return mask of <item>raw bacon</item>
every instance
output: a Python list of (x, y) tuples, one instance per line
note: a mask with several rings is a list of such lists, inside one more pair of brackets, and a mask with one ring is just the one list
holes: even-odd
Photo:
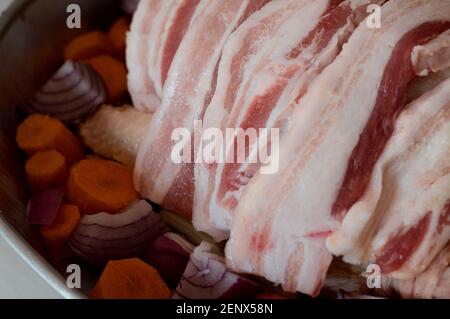
[(382, 286), (385, 291), (393, 290), (403, 298), (435, 298), (450, 299), (450, 247), (448, 244), (426, 270), (416, 277), (414, 278), (404, 280), (396, 279), (389, 277), (384, 277)]
[(327, 240), (329, 250), (338, 255), (343, 255), (346, 261), (359, 264), (371, 261), (378, 263), (385, 274), (402, 279), (415, 277), (425, 270), (433, 259), (443, 248), (450, 239), (450, 82), (450, 78), (409, 105), (397, 121), (394, 133), (375, 166), (370, 177), (370, 183), (361, 199), (348, 210), (339, 230)]
[[(445, 0), (428, 1), (416, 0), (390, 1), (382, 7), (382, 28), (370, 29), (365, 22), (360, 24), (334, 62), (322, 71), (295, 107), (290, 118), (291, 124), (280, 141), (279, 170), (276, 175), (255, 175), (243, 192), (234, 214), (230, 237), (226, 247), (227, 262), (235, 270), (261, 275), (273, 282), (281, 284), (286, 291), (299, 291), (313, 295), (317, 294), (321, 287), (332, 256), (325, 247), (325, 240), (330, 233), (338, 229), (349, 208), (360, 200), (369, 185), (371, 173), (392, 135), (397, 117), (404, 109), (407, 85), (414, 76), (411, 56), (412, 48), (427, 42), (450, 28), (450, 3)], [(427, 229), (426, 225), (418, 225), (419, 229)], [(426, 217), (422, 223), (432, 222)]]
[(168, 8), (168, 5), (172, 4), (172, 0), (141, 0), (137, 9), (133, 16), (132, 22), (127, 37), (127, 41), (126, 58), (128, 70), (128, 88), (133, 101), (133, 104), (137, 109), (145, 111), (154, 111), (158, 106), (160, 101), (148, 73), (149, 62), (148, 58), (149, 52), (148, 40), (150, 33), (154, 29), (153, 25), (158, 16)]
[[(333, 255), (342, 255), (345, 261), (355, 264), (377, 263), (393, 288), (406, 297), (448, 297), (450, 221), (450, 82), (448, 78), (450, 54), (450, 2), (446, 0), (407, 0), (389, 1), (381, 10), (382, 28), (372, 28), (364, 20), (367, 4), (380, 4), (385, 1), (355, 0), (233, 0), (221, 1), (199, 0), (142, 0), (134, 16), (128, 39), (127, 58), (130, 92), (135, 106), (140, 110), (156, 112), (140, 148), (135, 167), (135, 186), (143, 196), (188, 218), (192, 218), (197, 229), (207, 232), (217, 240), (229, 239), (225, 251), (227, 263), (233, 270), (260, 275), (292, 292), (298, 291), (316, 296), (320, 290)], [(173, 129), (185, 128), (192, 134), (196, 129), (193, 121), (203, 119), (203, 128), (280, 129), (280, 139), (277, 173), (265, 175), (261, 171), (256, 142), (245, 146), (245, 163), (177, 164), (171, 160)], [(236, 144), (224, 151), (224, 160), (236, 161)], [(263, 141), (264, 150), (273, 150), (269, 141)]]
[(157, 203), (161, 203), (165, 208), (173, 210), (190, 218), (194, 185), (193, 178), (194, 172), (192, 163), (175, 164), (170, 157), (172, 143), (171, 134), (175, 128), (186, 128), (193, 132), (194, 120), (203, 118), (204, 111), (215, 89), (215, 79), (217, 67), (223, 47), (232, 32), (252, 13), (264, 5), (268, 0), (240, 0), (218, 1), (201, 0), (193, 19), (180, 44), (170, 67), (164, 87), (161, 105), (155, 114), (137, 158), (135, 169), (135, 186), (140, 191), (141, 195)]
[(200, 0), (142, 0), (134, 16), (127, 39), (127, 65), (129, 70), (128, 81), (129, 90), (135, 107), (142, 111), (153, 112), (159, 107), (162, 94), (162, 88), (169, 68), (180, 43), (190, 24)]
[[(280, 128), (284, 131), (293, 106), (307, 90), (308, 86), (323, 69), (332, 62), (355, 27), (356, 14), (367, 5), (377, 1), (324, 1), (274, 1), (249, 19), (236, 31), (226, 45), (218, 74), (218, 86), (211, 103), (206, 110), (204, 121), (205, 127), (232, 128)], [(255, 158), (257, 144), (246, 145), (247, 163), (231, 163), (212, 165), (196, 165), (196, 184), (193, 220), (195, 227), (211, 234), (218, 240), (226, 238), (232, 219), (232, 213), (239, 200), (245, 185), (258, 168), (257, 159)], [(254, 28), (265, 30), (259, 34), (255, 33)], [(227, 154), (226, 158), (233, 160), (232, 155)], [(237, 149), (233, 148), (229, 152), (233, 152)]]
[(148, 55), (149, 63), (148, 71), (158, 97), (162, 97), (162, 90), (170, 67), (177, 50), (192, 20), (195, 16), (196, 10), (200, 0), (171, 0), (172, 4), (168, 8), (164, 14), (159, 14), (155, 21), (154, 26), (150, 33), (148, 44), (150, 54)]

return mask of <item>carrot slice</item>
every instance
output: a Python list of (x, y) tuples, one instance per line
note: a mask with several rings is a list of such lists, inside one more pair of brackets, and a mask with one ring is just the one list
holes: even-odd
[(101, 55), (86, 61), (99, 75), (102, 79), (107, 89), (108, 93), (109, 101), (112, 102), (117, 100), (124, 96), (127, 90), (127, 71), (125, 65), (119, 60), (107, 55)]
[(104, 54), (114, 54), (114, 48), (112, 44), (111, 44), (107, 35), (99, 31), (94, 31), (92, 32), (86, 33), (73, 39), (65, 48), (64, 55), (66, 60), (71, 60), (75, 61), (89, 59), (96, 56)]
[(96, 299), (168, 299), (171, 295), (171, 291), (154, 268), (137, 258), (127, 259), (113, 261), (109, 261), (96, 285), (91, 292), (90, 297)]
[(64, 157), (60, 152), (53, 150), (43, 151), (35, 153), (26, 163), (25, 168), (28, 181), (33, 191), (42, 191), (54, 187), (62, 187), (66, 185), (68, 175), (66, 167), (66, 162)]
[(133, 202), (138, 199), (138, 194), (134, 188), (132, 170), (117, 163), (97, 158), (89, 158), (79, 162), (72, 167), (69, 175), (68, 188), (68, 201), (78, 206), (82, 214), (93, 214), (101, 212), (106, 212), (112, 214), (116, 213)]
[(73, 205), (66, 204), (61, 206), (53, 224), (49, 226), (40, 226), (40, 232), (46, 246), (48, 255), (52, 263), (57, 266), (64, 260), (73, 256), (73, 254), (68, 245), (67, 242), (70, 236), (75, 230), (81, 219), (79, 211), (77, 207)]
[(80, 213), (76, 205), (65, 204), (61, 206), (53, 224), (48, 226), (40, 226), (40, 232), (48, 248), (58, 248), (63, 246), (76, 228), (80, 221), (81, 217)]
[(108, 34), (109, 39), (113, 46), (115, 50), (117, 56), (123, 60), (124, 60), (125, 56), (126, 42), (126, 35), (129, 30), (130, 26), (130, 19), (125, 16), (117, 19), (115, 23), (110, 27)]
[(46, 115), (32, 114), (19, 125), (16, 136), (16, 141), (20, 148), (29, 156), (30, 156), (39, 151), (50, 150), (54, 149), (60, 152), (65, 158), (68, 165), (70, 165), (84, 157), (83, 148), (80, 141), (75, 136), (62, 122)]

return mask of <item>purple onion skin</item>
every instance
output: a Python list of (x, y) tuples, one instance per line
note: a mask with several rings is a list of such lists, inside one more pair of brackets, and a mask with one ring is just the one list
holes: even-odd
[(75, 123), (93, 112), (102, 104), (106, 101), (107, 96), (106, 89), (103, 82), (95, 71), (88, 65), (80, 62), (66, 61), (54, 75), (44, 85), (35, 95), (29, 104), (27, 109), (29, 113), (37, 113), (49, 115), (62, 121), (68, 124)]
[[(154, 239), (163, 233), (167, 232), (168, 228), (156, 213), (152, 211), (151, 206), (135, 209), (135, 204), (142, 205), (142, 200), (132, 204), (121, 213), (113, 215), (104, 213), (93, 215), (85, 215), (76, 229), (69, 239), (69, 246), (74, 253), (81, 259), (94, 265), (101, 266), (105, 265), (110, 260), (115, 260), (136, 257), (143, 257), (148, 250)], [(106, 223), (113, 220), (121, 217), (121, 225), (109, 226)], [(100, 222), (95, 224), (88, 223), (87, 221), (93, 218), (98, 218)], [(85, 232), (88, 231), (89, 235)]]
[(65, 190), (62, 188), (57, 188), (37, 193), (32, 196), (28, 204), (27, 213), (27, 220), (29, 224), (44, 225), (52, 225), (57, 215), (64, 198)]
[[(262, 292), (262, 286), (257, 283), (229, 270), (225, 271), (224, 276), (236, 277), (238, 279), (229, 287), (225, 287), (225, 292), (219, 295), (209, 294), (205, 296), (205, 293), (202, 293), (203, 297), (200, 298), (217, 299), (248, 299), (253, 298), (257, 295)], [(179, 297), (186, 299), (197, 299), (199, 294), (191, 289), (205, 289), (207, 290), (216, 286), (225, 284), (226, 280), (222, 279), (221, 281), (212, 283), (211, 282), (211, 286), (206, 286), (196, 285), (189, 281), (189, 279), (183, 276), (177, 288), (176, 293)], [(190, 291), (182, 287), (184, 286), (190, 286)]]
[(158, 271), (162, 277), (171, 288), (175, 288), (177, 286), (188, 263), (190, 258), (190, 251), (186, 250), (173, 240), (162, 235), (155, 240), (150, 247), (148, 252), (144, 260), (158, 270)]
[(252, 298), (261, 292), (261, 285), (244, 276), (234, 272), (227, 268), (224, 258), (212, 252), (212, 246), (206, 242), (202, 242), (194, 251), (191, 255), (190, 259), (177, 288), (173, 298), (195, 299), (199, 298), (218, 299), (243, 299)]

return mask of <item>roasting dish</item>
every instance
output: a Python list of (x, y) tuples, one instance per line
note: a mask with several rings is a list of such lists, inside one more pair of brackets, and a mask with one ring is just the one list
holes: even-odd
[[(405, 297), (448, 297), (448, 242), (446, 228), (450, 204), (445, 202), (448, 133), (445, 101), (448, 97), (449, 4), (441, 0), (442, 11), (421, 0), (404, 0), (396, 7), (392, 1), (349, 0), (343, 1), (244, 0), (227, 2), (142, 0), (132, 18), (121, 13), (120, 1), (78, 2), (82, 10), (82, 29), (57, 28), (66, 25), (67, 2), (36, 1), (17, 1), (0, 20), (0, 55), (8, 62), (0, 74), (1, 139), (0, 198), (2, 236), (10, 253), (19, 258), (60, 297), (76, 298), (88, 293), (93, 298), (161, 297), (190, 298), (212, 297), (205, 290), (212, 288), (214, 297), (263, 297), (302, 298), (306, 295), (328, 298)], [(211, 127), (225, 124), (238, 127), (264, 125), (281, 129), (280, 174), (265, 176), (263, 164), (238, 166), (177, 162), (170, 151), (170, 134), (160, 133), (181, 128), (193, 132), (189, 119), (202, 119)], [(141, 290), (129, 294), (109, 286), (113, 267), (133, 268), (143, 278)], [(369, 3), (382, 5), (388, 21), (387, 28), (372, 32), (365, 10)], [(73, 263), (82, 266), (82, 290), (65, 288), (66, 266)], [(160, 255), (175, 253), (184, 269), (172, 269), (172, 264)], [(56, 99), (51, 94), (83, 94), (82, 100)], [(58, 136), (43, 146), (33, 143), (42, 132), (42, 137)], [(291, 32), (289, 27), (308, 18), (304, 28)], [(253, 32), (263, 26), (269, 16), (273, 21), (263, 33)], [(328, 158), (330, 167), (322, 166), (327, 173), (319, 173), (322, 158)], [(341, 113), (329, 107), (340, 103), (346, 111)], [(45, 211), (41, 202), (58, 201)], [(304, 148), (310, 142), (313, 162)], [(211, 276), (223, 279), (209, 287)], [(415, 11), (414, 6), (423, 7), (423, 16)], [(230, 97), (235, 99), (229, 108), (224, 108)], [(323, 194), (319, 196), (316, 187), (322, 183)], [(426, 121), (432, 125), (431, 131), (421, 124)], [(212, 35), (198, 37), (207, 29)], [(43, 173), (52, 164), (53, 173)], [(411, 218), (402, 211), (412, 209)], [(386, 276), (377, 275), (380, 266)], [(46, 10), (51, 19), (41, 17)], [(51, 259), (52, 267), (41, 256)], [(371, 241), (364, 239), (366, 229)], [(425, 205), (430, 211), (419, 211)], [(355, 113), (355, 121), (347, 121)]]

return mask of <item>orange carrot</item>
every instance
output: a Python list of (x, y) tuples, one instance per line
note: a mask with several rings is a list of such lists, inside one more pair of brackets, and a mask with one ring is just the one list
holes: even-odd
[(133, 181), (132, 170), (117, 163), (97, 158), (88, 158), (74, 165), (70, 171), (68, 185), (68, 198), (69, 202), (77, 205), (83, 214), (93, 214), (101, 212), (106, 212), (112, 214), (116, 213), (133, 202), (138, 199), (138, 195), (134, 188)]
[(26, 119), (19, 125), (16, 136), (16, 141), (20, 148), (29, 156), (30, 156), (39, 151), (50, 150), (57, 150), (64, 156), (68, 165), (70, 165), (84, 157), (82, 144), (63, 123), (58, 120), (45, 115), (33, 114)]
[(137, 258), (127, 259), (113, 261), (109, 261), (96, 285), (90, 294), (90, 297), (96, 299), (168, 299), (171, 295), (171, 291), (154, 268)]
[(66, 162), (64, 157), (60, 152), (53, 150), (41, 151), (36, 153), (26, 162), (25, 169), (28, 181), (33, 191), (42, 191), (54, 187), (62, 187), (66, 185), (67, 177), (68, 175), (66, 167)]
[(123, 60), (124, 60), (125, 56), (126, 42), (126, 34), (130, 27), (130, 21), (128, 17), (124, 16), (117, 19), (115, 23), (110, 27), (108, 34), (109, 39), (113, 46), (115, 50), (117, 56)]
[(66, 242), (79, 223), (81, 218), (81, 216), (77, 206), (66, 204), (61, 206), (53, 224), (48, 226), (40, 226), (40, 232), (48, 248), (58, 248), (63, 246)]
[(101, 55), (86, 61), (99, 75), (102, 79), (107, 89), (109, 101), (113, 102), (120, 98), (124, 96), (127, 90), (127, 71), (125, 65), (119, 60), (107, 55)]
[(73, 39), (65, 48), (64, 55), (66, 60), (71, 60), (75, 61), (89, 59), (96, 56), (103, 54), (114, 54), (114, 47), (110, 42), (108, 36), (103, 33), (99, 31), (94, 31), (92, 32), (86, 33)]

